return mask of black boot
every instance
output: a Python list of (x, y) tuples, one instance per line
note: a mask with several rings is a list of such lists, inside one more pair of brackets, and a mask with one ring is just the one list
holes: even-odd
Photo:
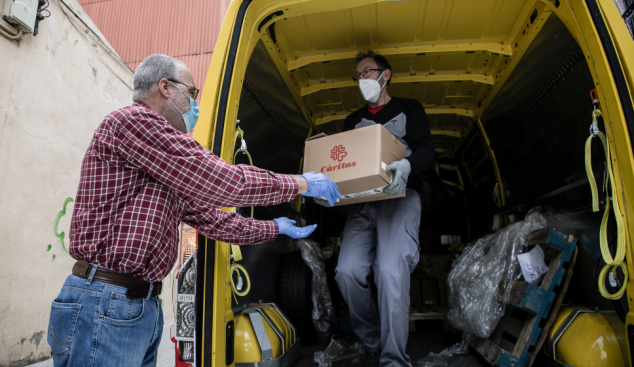
[(376, 351), (372, 352), (371, 352), (366, 349), (364, 367), (379, 367), (379, 362), (381, 351), (380, 349)]

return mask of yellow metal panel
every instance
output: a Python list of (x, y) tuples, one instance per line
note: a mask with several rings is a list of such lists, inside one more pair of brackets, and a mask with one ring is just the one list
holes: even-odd
[[(621, 348), (614, 330), (608, 321), (600, 312), (579, 314), (560, 337), (555, 345), (557, 360), (567, 365), (576, 366), (609, 367), (621, 367), (625, 365)], [(548, 342), (552, 339), (555, 333), (560, 329), (567, 318), (578, 307), (562, 307), (549, 333)]]
[(286, 59), (283, 55), (282, 51), (272, 41), (267, 32), (260, 35), (266, 49), (277, 68), (289, 91), (292, 95), (296, 103), (300, 108), (305, 118), (309, 123), (312, 129), (314, 120), (310, 116), (310, 108), (306, 102), (300, 97), (300, 88), (297, 80), (294, 79), (292, 74), (285, 73), (286, 63)]
[[(497, 54), (511, 56), (513, 55), (513, 50), (511, 46), (497, 43), (466, 43), (464, 44), (449, 44), (427, 45), (413, 46), (397, 48), (374, 48), (375, 51), (385, 56), (393, 55), (398, 56), (423, 53), (427, 54), (438, 53), (450, 53), (454, 52), (463, 53), (480, 53)], [(354, 59), (359, 50), (352, 50), (354, 51), (329, 53), (325, 54), (322, 53), (300, 57), (294, 60), (289, 61), (288, 66), (288, 71), (292, 71), (299, 68), (313, 63), (340, 60)]]
[[(235, 324), (235, 337), (234, 341), (235, 363), (251, 363), (262, 362), (262, 352), (250, 318), (247, 314), (242, 313), (236, 317)], [(268, 322), (261, 314), (257, 313), (257, 315), (262, 321), (272, 349), (272, 355), (273, 359), (279, 358), (282, 354), (282, 344), (280, 339)], [(270, 317), (270, 313), (267, 310), (267, 313)], [(275, 324), (279, 327), (276, 322)]]
[[(518, 18), (515, 24), (524, 26), (513, 27), (513, 31), (519, 33), (516, 35), (512, 35), (513, 43), (515, 45), (515, 56), (509, 59), (505, 59), (501, 66), (501, 68), (494, 76), (495, 82), (493, 86), (487, 90), (483, 99), (479, 117), (480, 118), (495, 98), (537, 35), (545, 23), (552, 13), (551, 9), (547, 8), (545, 4), (539, 2), (533, 7), (525, 6), (519, 14), (525, 18)], [(530, 23), (530, 16), (536, 9), (537, 15), (533, 23)], [(526, 3), (530, 5), (531, 1)]]
[(444, 135), (452, 137), (459, 138), (461, 137), (461, 132), (457, 131), (447, 130), (440, 130), (432, 129), (431, 131), (432, 135)]
[(320, 118), (315, 121), (315, 126), (323, 125), (324, 124), (332, 121), (345, 120), (345, 118), (350, 114), (348, 113), (346, 114), (340, 114), (332, 115)]
[[(391, 83), (406, 83), (435, 82), (458, 81), (462, 81), (494, 85), (493, 77), (484, 75), (475, 75), (471, 74), (457, 75), (441, 75), (427, 75), (404, 77), (394, 77), (391, 79)], [(301, 89), (301, 96), (305, 96), (325, 89), (336, 89), (348, 87), (355, 87), (356, 83), (351, 80), (349, 81), (344, 81), (312, 85)]]
[(256, 334), (249, 316), (243, 313), (235, 317), (235, 329), (234, 348), (235, 362), (240, 363), (250, 363), (262, 361), (262, 354)]
[[(440, 108), (426, 108), (425, 111), (427, 115), (457, 115), (469, 117), (473, 117), (475, 113), (471, 110), (462, 109)], [(332, 121), (344, 120), (351, 113), (339, 113), (334, 115), (329, 115), (319, 118), (315, 120), (315, 126), (319, 126)], [(460, 136), (460, 132), (454, 132), (455, 136)]]
[(498, 167), (497, 162), (494, 151), (492, 150), (490, 142), (482, 123), (479, 118), (477, 120), (477, 124), (485, 145), (488, 154), (491, 159), (493, 167), (495, 172), (496, 180), (498, 184), (500, 189), (501, 205), (503, 207), (506, 205), (502, 178)]
[(443, 108), (431, 108), (425, 110), (428, 115), (443, 114), (454, 114), (463, 116), (472, 117), (474, 116), (474, 111), (472, 110), (463, 109)]

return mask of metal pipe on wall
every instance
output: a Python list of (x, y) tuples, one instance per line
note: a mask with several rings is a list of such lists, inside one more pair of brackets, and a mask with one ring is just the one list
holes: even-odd
[[(4, 25), (4, 24), (0, 23), (0, 34), (1, 34), (7, 38), (13, 40), (18, 40), (22, 37), (23, 33), (22, 29), (13, 30)], [(17, 31), (17, 34), (12, 34), (11, 32), (13, 31)]]

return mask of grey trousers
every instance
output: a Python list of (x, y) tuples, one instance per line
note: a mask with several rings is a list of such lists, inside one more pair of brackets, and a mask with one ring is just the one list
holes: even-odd
[[(412, 366), (409, 356), (405, 352), (409, 331), (410, 275), (419, 261), (419, 241), (418, 236), (421, 211), (420, 197), (415, 190), (407, 189), (407, 197), (360, 204), (351, 206), (342, 237), (341, 246), (335, 279), (344, 298), (349, 307), (352, 329), (371, 352), (381, 349), (380, 366)], [(371, 295), (370, 276), (373, 272), (378, 292), (378, 309)]]

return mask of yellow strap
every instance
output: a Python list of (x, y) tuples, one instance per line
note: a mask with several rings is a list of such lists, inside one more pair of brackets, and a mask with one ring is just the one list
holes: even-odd
[[(249, 164), (253, 167), (253, 162), (248, 150), (246, 150), (236, 149), (233, 159), (233, 163), (235, 166), (235, 161), (238, 153), (241, 152), (244, 154), (246, 154), (249, 160)], [(239, 138), (244, 141), (244, 132), (238, 127), (235, 134), (233, 139), (234, 143)], [(251, 218), (255, 217), (254, 216), (254, 208), (255, 207), (251, 206)]]
[(237, 261), (241, 261), (243, 257), (242, 256), (240, 246), (233, 244), (231, 245), (231, 249), (233, 256), (233, 260), (237, 262)]
[[(233, 261), (230, 267), (230, 282), (233, 293), (234, 298), (238, 303), (236, 295), (240, 296), (244, 296), (249, 293), (250, 289), (250, 279), (246, 270), (242, 265), (235, 263), (243, 259), (241, 251), (240, 246), (233, 244), (231, 246), (231, 250), (233, 257)], [(233, 276), (233, 272), (238, 272), (238, 276), (240, 271), (240, 270), (245, 274), (247, 288), (243, 292), (238, 291), (234, 283)], [(249, 160), (250, 165), (253, 165), (253, 161), (247, 149), (243, 150), (239, 148), (235, 152), (233, 159), (233, 163), (235, 164), (235, 160), (239, 152), (246, 154)], [(244, 141), (244, 132), (238, 127), (234, 136), (234, 142), (239, 138)], [(252, 205), (251, 210), (251, 219), (254, 215), (254, 208)]]
[[(240, 296), (244, 296), (248, 294), (250, 290), (251, 285), (249, 276), (246, 270), (242, 265), (236, 263), (232, 263), (230, 270), (230, 281), (232, 290), (237, 303), (236, 295)], [(243, 291), (238, 291), (235, 285), (233, 278), (233, 273), (238, 271), (238, 276), (240, 271), (244, 272), (246, 289)]]
[[(600, 229), (600, 247), (603, 259), (606, 264), (600, 273), (598, 282), (600, 292), (606, 299), (616, 300), (621, 298), (624, 292), (628, 279), (628, 275), (627, 268), (623, 262), (626, 250), (624, 225), (616, 192), (616, 187), (612, 167), (609, 146), (606, 136), (597, 129), (597, 117), (602, 116), (600, 110), (594, 110), (592, 115), (593, 121), (591, 128), (594, 132), (590, 136), (586, 142), (585, 151), (585, 162), (586, 170), (592, 193), (593, 212), (599, 211), (599, 205), (598, 190), (592, 169), (591, 150), (592, 137), (598, 136), (604, 147), (608, 174), (606, 181), (606, 205)], [(610, 210), (612, 206), (613, 208), (617, 226), (617, 248), (615, 258), (611, 255), (607, 238), (607, 230)], [(616, 267), (622, 268), (624, 276), (624, 281), (619, 290), (615, 294), (610, 294), (605, 286), (605, 278), (608, 271), (612, 271), (616, 278)], [(608, 183), (613, 199), (611, 204), (610, 191), (608, 189)]]
[(235, 151), (234, 158), (234, 163), (235, 165), (235, 160), (237, 156), (238, 153), (243, 152), (241, 153), (246, 154), (249, 160), (250, 165), (253, 165), (252, 159), (248, 151), (249, 150), (242, 151), (239, 149)]

